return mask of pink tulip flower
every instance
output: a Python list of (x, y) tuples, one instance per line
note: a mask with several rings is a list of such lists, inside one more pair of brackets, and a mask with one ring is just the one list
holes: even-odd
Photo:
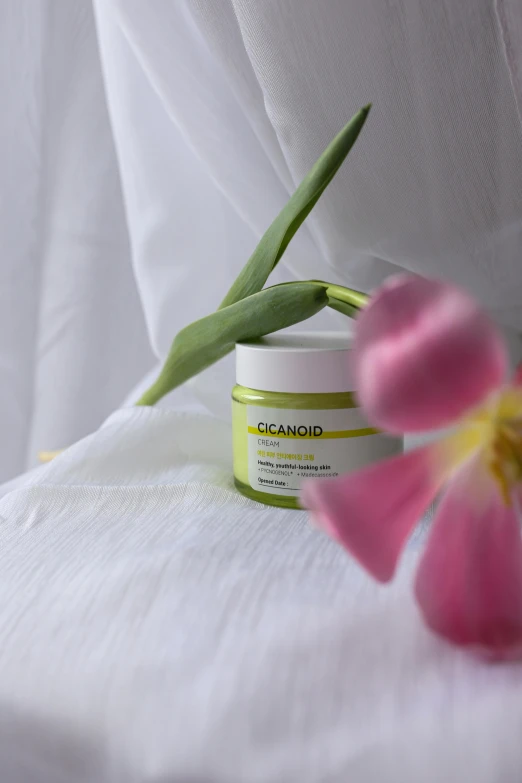
[(308, 482), (303, 488), (303, 505), (312, 511), (319, 526), (341, 544), (380, 582), (392, 579), (401, 551), (422, 514), (437, 497), (440, 501), (416, 575), (414, 592), (426, 624), (436, 633), (455, 644), (479, 651), (494, 659), (522, 656), (522, 544), (520, 528), (522, 495), (522, 378), (516, 376), (507, 383), (507, 352), (500, 333), (479, 305), (464, 291), (442, 282), (402, 274), (381, 287), (357, 320), (353, 354), (355, 379), (361, 406), (373, 424), (391, 433), (412, 433), (450, 427), (450, 433), (431, 444), (365, 468), (356, 473), (335, 478)]

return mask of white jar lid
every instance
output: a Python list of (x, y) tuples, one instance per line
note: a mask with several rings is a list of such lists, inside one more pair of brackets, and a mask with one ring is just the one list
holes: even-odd
[(354, 388), (350, 366), (350, 354), (353, 340), (349, 334), (336, 332), (321, 332), (286, 333), (282, 332), (267, 336), (254, 341), (241, 342), (236, 345), (236, 378), (238, 384), (250, 388), (264, 391), (290, 393), (334, 393), (352, 391)]

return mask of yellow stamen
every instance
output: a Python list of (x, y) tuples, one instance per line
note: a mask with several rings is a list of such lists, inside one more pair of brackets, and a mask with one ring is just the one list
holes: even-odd
[(511, 505), (513, 487), (518, 484), (522, 485), (522, 389), (515, 387), (508, 387), (490, 398), (485, 404), (471, 413), (452, 434), (441, 443), (441, 460), (449, 476), (454, 469), (475, 454), (481, 454), (495, 482), (506, 505)]
[(486, 430), (487, 434), (483, 444), (484, 456), (493, 478), (497, 484), (503, 499), (506, 505), (511, 505), (511, 496), (513, 487), (522, 481), (522, 390), (515, 387), (508, 387), (489, 402), (478, 414), (481, 421), (485, 422), (489, 419)]
[(489, 457), (489, 467), (500, 488), (502, 496), (507, 506), (511, 505), (511, 488), (522, 481), (522, 421), (517, 419), (498, 423), (491, 443)]

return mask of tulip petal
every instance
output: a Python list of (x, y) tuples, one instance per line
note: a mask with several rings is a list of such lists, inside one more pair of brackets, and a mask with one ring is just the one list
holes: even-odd
[(506, 505), (481, 456), (471, 459), (451, 482), (438, 510), (428, 542), (417, 573), (415, 590), (417, 599), (427, 624), (432, 630), (455, 644), (475, 648), (491, 658), (510, 658), (522, 654), (522, 545), (516, 497), (512, 505)]
[(355, 380), (359, 398), (370, 420), (377, 426), (394, 433), (427, 431), (449, 425), (481, 401), (503, 382), (507, 368), (507, 357), (502, 337), (487, 315), (471, 297), (457, 287), (441, 282), (408, 275), (400, 275), (389, 280), (380, 288), (357, 320), (353, 355)]
[(443, 478), (440, 462), (439, 444), (432, 444), (393, 458), (371, 465), (355, 473), (332, 479), (314, 480), (305, 483), (302, 495), (302, 504), (311, 510), (318, 525), (342, 545), (379, 581), (386, 582), (392, 578), (400, 554), (408, 536), (440, 488)]
[(522, 363), (518, 365), (517, 366), (514, 373), (512, 381), (512, 384), (516, 387), (522, 386)]

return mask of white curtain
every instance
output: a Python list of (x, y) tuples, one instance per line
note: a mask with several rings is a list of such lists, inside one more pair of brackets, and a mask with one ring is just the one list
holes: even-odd
[(0, 98), (2, 106), (0, 124), (0, 430), (2, 437), (0, 472), (2, 479), (19, 472), (36, 460), (37, 450), (68, 444), (96, 427), (111, 408), (117, 407), (128, 389), (153, 362), (131, 265), (129, 239), (118, 169), (97, 46), (92, 8), (87, 2), (3, 0), (0, 4)]
[[(330, 139), (361, 105), (373, 100), (371, 116), (350, 157), (289, 249), (275, 279), (320, 277), (368, 289), (399, 268), (447, 277), (467, 286), (485, 302), (508, 331), (516, 354), (522, 325), (522, 15), (517, 0), (93, 0), (0, 0), (0, 478), (8, 478), (35, 462), (37, 450), (66, 446), (92, 431), (115, 409), (134, 400), (181, 326), (215, 308), (270, 221)], [(166, 410), (127, 407), (45, 467), (0, 486), (0, 779), (6, 783), (140, 783), (147, 781), (274, 783), (514, 783), (521, 778), (522, 683), (519, 666), (489, 667), (431, 637), (420, 622), (410, 590), (420, 537), (406, 549), (397, 581), (387, 589), (376, 584), (333, 543), (308, 526), (305, 513), (260, 506), (233, 491), (228, 410), (233, 368), (226, 361), (168, 397)], [(347, 328), (347, 319), (323, 312), (315, 324)]]
[[(521, 24), (517, 0), (442, 1), (416, 0), (95, 0), (94, 8), (88, 0), (0, 0), (0, 170), (2, 174), (0, 200), (0, 425), (3, 435), (0, 474), (4, 479), (34, 463), (38, 450), (66, 446), (93, 429), (130, 394), (136, 382), (163, 357), (177, 328), (214, 308), (261, 235), (320, 152), (359, 106), (373, 100), (372, 114), (351, 156), (289, 249), (277, 278), (321, 277), (368, 289), (399, 267), (452, 278), (476, 292), (504, 323), (518, 329), (522, 324), (522, 138), (520, 118)], [(194, 396), (225, 411), (205, 393), (209, 382), (199, 380), (175, 397), (176, 404), (190, 404)], [(216, 369), (212, 384), (230, 383), (229, 370)]]

